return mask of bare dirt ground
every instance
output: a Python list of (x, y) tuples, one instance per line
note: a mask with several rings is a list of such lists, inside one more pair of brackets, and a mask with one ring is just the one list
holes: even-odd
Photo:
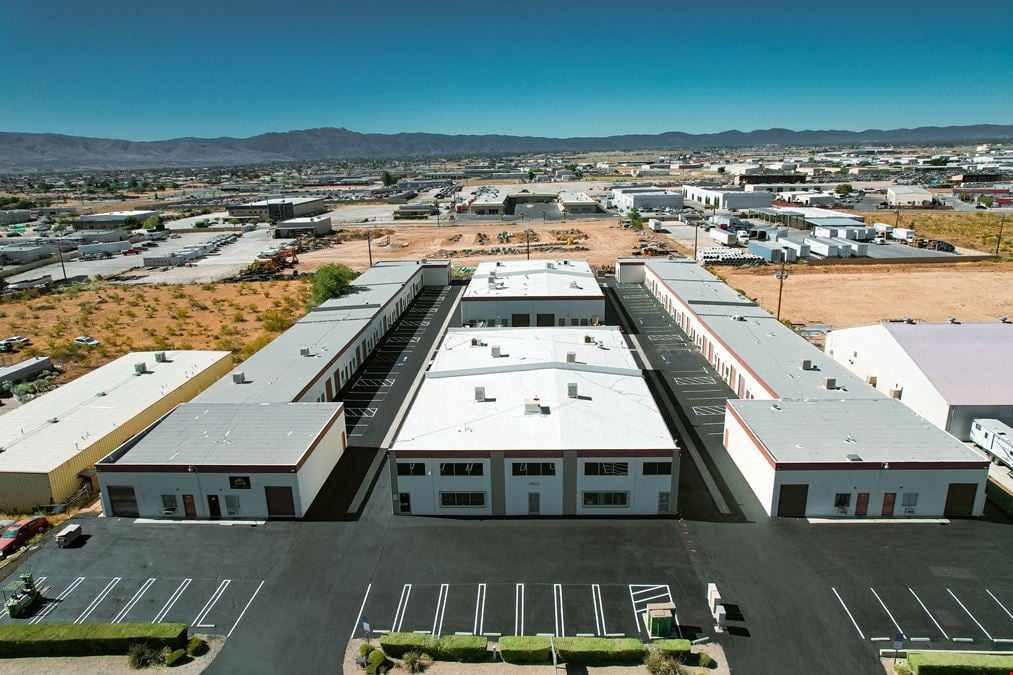
[[(1013, 263), (962, 263), (950, 265), (881, 265), (854, 267), (794, 267), (784, 284), (781, 317), (795, 323), (823, 323), (839, 327), (877, 322), (887, 319), (907, 317), (927, 321), (944, 321), (951, 316), (963, 321), (993, 321), (1002, 316), (1013, 316)], [(755, 299), (768, 311), (774, 312), (777, 304), (778, 283), (772, 267), (745, 269), (720, 268), (713, 270), (736, 289)]]
[[(516, 237), (508, 244), (502, 244), (495, 238), (498, 232), (507, 231), (520, 234), (528, 227), (537, 233), (540, 244), (561, 242), (563, 249), (549, 252), (539, 251), (533, 242), (531, 258), (550, 259), (563, 256), (586, 259), (594, 266), (614, 265), (616, 258), (629, 256), (638, 242), (652, 239), (667, 243), (669, 239), (620, 228), (615, 218), (589, 221), (571, 220), (540, 223), (524, 222), (494, 222), (456, 226), (393, 226), (395, 234), (374, 239), (372, 247), (373, 260), (408, 259), (440, 256), (442, 252), (451, 251), (453, 265), (472, 266), (483, 260), (524, 258), (524, 243), (522, 238)], [(366, 240), (351, 241), (323, 250), (300, 254), (300, 271), (311, 271), (326, 263), (343, 263), (356, 270), (364, 270), (369, 266)], [(575, 238), (574, 245), (585, 246), (590, 250), (577, 250), (553, 234), (553, 230), (578, 230), (587, 235), (587, 239)], [(494, 256), (489, 250), (503, 246), (510, 246), (522, 250), (518, 254)], [(477, 233), (484, 233), (490, 240), (484, 245), (476, 244)], [(456, 242), (449, 239), (459, 234), (461, 238)], [(461, 253), (465, 249), (471, 249), (471, 253)]]
[[(15, 363), (28, 356), (50, 355), (57, 366), (66, 369), (58, 382), (67, 381), (130, 351), (172, 349), (209, 349), (232, 350), (237, 361), (253, 353), (302, 315), (308, 294), (308, 279), (254, 283), (116, 287), (95, 282), (81, 289), (37, 297), (7, 298), (0, 304), (0, 335), (23, 335), (34, 343), (16, 354), (2, 354), (4, 364)], [(90, 335), (102, 343), (94, 348), (75, 346), (72, 341), (79, 335)]]
[[(1001, 216), (993, 213), (941, 211), (902, 211), (899, 217), (899, 227), (913, 228), (919, 236), (932, 239), (942, 239), (955, 245), (989, 253), (994, 252), (999, 230)], [(889, 210), (874, 212), (859, 212), (855, 214), (865, 216), (867, 223), (883, 222), (889, 225), (896, 225), (898, 221), (896, 212)], [(1013, 255), (1013, 227), (1007, 226), (1003, 238), (1004, 242), (999, 252), (1005, 256)]]

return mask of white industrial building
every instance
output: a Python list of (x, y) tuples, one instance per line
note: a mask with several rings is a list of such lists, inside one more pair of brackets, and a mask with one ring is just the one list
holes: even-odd
[(0, 511), (14, 513), (29, 512), (39, 507), (64, 502), (89, 481), (88, 473), (96, 462), (181, 402), (188, 401), (227, 371), (232, 363), (231, 352), (179, 350), (175, 351), (130, 353), (34, 399), (0, 417)]
[(717, 188), (708, 188), (686, 185), (682, 187), (685, 200), (702, 207), (729, 210), (733, 210), (770, 207), (773, 201), (773, 194), (763, 191), (748, 192), (741, 189)]
[(931, 204), (934, 198), (934, 194), (927, 190), (918, 186), (898, 185), (887, 188), (886, 193), (888, 203), (892, 206), (920, 206)]
[[(380, 261), (352, 282), (349, 293), (320, 304), (281, 335), (210, 386), (188, 406), (180, 406), (148, 429), (143, 435), (119, 447), (96, 466), (104, 490), (114, 487), (105, 504), (108, 514), (176, 518), (233, 518), (302, 517), (348, 445), (342, 405), (334, 403), (338, 393), (423, 288), (449, 284), (449, 260)], [(172, 494), (178, 495), (175, 510), (170, 511)], [(158, 507), (164, 498), (164, 512)]]
[(451, 329), (447, 334), (389, 452), (394, 513), (465, 516), (608, 515), (674, 514), (679, 480), (679, 452), (627, 344), (617, 327)]
[(896, 401), (884, 395), (777, 321), (774, 317), (687, 258), (646, 260), (621, 259), (616, 265), (619, 282), (640, 282), (655, 295), (739, 399), (726, 402), (724, 445), (768, 515), (803, 517), (979, 516), (984, 508), (988, 462), (958, 441)]
[(76, 230), (95, 229), (114, 229), (126, 223), (129, 218), (138, 225), (151, 217), (159, 216), (161, 212), (154, 210), (126, 210), (82, 215), (77, 218), (74, 224)]
[(337, 403), (263, 403), (255, 405), (195, 402), (183, 404), (96, 464), (103, 485), (102, 498), (105, 513), (109, 516), (159, 518), (302, 518), (346, 448), (343, 404)]
[(611, 197), (613, 206), (622, 214), (628, 213), (631, 209), (644, 210), (655, 210), (667, 208), (678, 209), (684, 207), (684, 198), (682, 193), (655, 186), (646, 187), (631, 187), (613, 188)]
[(516, 327), (539, 326), (585, 326), (599, 324), (604, 318), (605, 296), (586, 260), (560, 260), (521, 260), (486, 262), (479, 264), (463, 296), (461, 303), (462, 323), (467, 326), (507, 326)]
[(970, 440), (972, 419), (991, 418), (1013, 423), (1013, 324), (999, 321), (988, 323), (920, 323), (899, 321), (834, 330), (828, 333), (825, 350), (829, 356), (885, 395), (899, 400), (919, 415), (961, 440)]

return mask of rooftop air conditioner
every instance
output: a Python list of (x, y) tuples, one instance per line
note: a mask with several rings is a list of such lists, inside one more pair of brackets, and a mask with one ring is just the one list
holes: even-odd
[(902, 395), (903, 387), (897, 388), (891, 388), (889, 391), (889, 396), (894, 399), (901, 399)]
[(245, 372), (239, 372), (233, 373), (232, 377), (234, 384), (243, 384), (246, 382), (245, 377)]
[(501, 351), (501, 347), (497, 345), (491, 347), (491, 356), (494, 358), (498, 358), (502, 356)]
[(541, 414), (541, 405), (540, 400), (537, 396), (533, 398), (525, 399), (525, 407), (524, 411), (526, 415), (533, 414)]
[(308, 357), (311, 355), (311, 351), (309, 347), (304, 347), (300, 348), (300, 356), (304, 357)]
[(574, 352), (567, 352), (566, 355), (566, 362), (569, 363), (575, 363), (576, 361), (576, 353)]
[(474, 389), (474, 395), (475, 401), (486, 401), (485, 386), (476, 386)]
[(134, 375), (140, 375), (146, 373), (146, 366), (145, 362), (138, 362), (134, 364)]
[(584, 343), (587, 344), (593, 344), (595, 343), (595, 339), (593, 336), (589, 335), (585, 335), (584, 338)]
[(801, 370), (807, 371), (812, 369), (812, 361), (809, 359), (803, 359), (801, 362)]
[(836, 383), (836, 378), (826, 377), (823, 380), (823, 388), (829, 390), (833, 390), (837, 388)]
[(567, 383), (567, 394), (568, 398), (578, 398), (578, 383)]
[(166, 357), (166, 353), (164, 351), (160, 351), (155, 353), (155, 361), (159, 363), (163, 363), (167, 361)]

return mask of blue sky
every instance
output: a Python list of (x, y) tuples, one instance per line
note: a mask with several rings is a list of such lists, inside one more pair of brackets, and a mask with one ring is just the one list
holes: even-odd
[(369, 132), (415, 131), (566, 136), (786, 127), (854, 129), (1013, 122), (1013, 4), (1007, 0), (980, 0), (962, 5), (936, 0), (752, 1), (712, 3), (519, 0), (504, 2), (441, 0), (402, 2), (183, 0), (160, 3), (132, 0), (0, 0), (0, 131), (48, 132), (142, 140), (192, 136), (246, 136), (264, 132), (330, 126)]

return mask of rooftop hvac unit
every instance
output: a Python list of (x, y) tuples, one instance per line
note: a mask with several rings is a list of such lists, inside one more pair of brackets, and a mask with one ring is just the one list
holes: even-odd
[(854, 453), (851, 453), (847, 455), (847, 459), (852, 462), (858, 462), (862, 461), (862, 459), (859, 455)]
[(566, 362), (569, 363), (575, 363), (576, 361), (576, 353), (574, 352), (567, 352), (566, 355)]
[(167, 360), (165, 351), (155, 352), (155, 361), (158, 363), (165, 363)]
[(531, 414), (541, 414), (541, 405), (540, 400), (537, 396), (533, 398), (525, 399), (525, 407), (524, 411), (526, 415)]
[(867, 384), (868, 384), (873, 387), (876, 387), (878, 382), (878, 377), (874, 375), (871, 375), (866, 378)]
[(803, 359), (801, 362), (801, 370), (807, 371), (812, 369), (812, 363), (810, 359)]
[(134, 375), (143, 375), (146, 371), (146, 366), (145, 362), (138, 362), (134, 364)]
[(901, 399), (902, 395), (903, 387), (899, 388), (893, 388), (889, 390), (889, 396), (894, 399)]
[(301, 347), (300, 350), (300, 356), (304, 357), (308, 357), (311, 355), (311, 351), (309, 347)]
[(497, 280), (494, 274), (491, 274), (487, 279), (487, 284), (490, 286), (494, 286)]
[(578, 383), (567, 383), (567, 396), (570, 398), (578, 398)]
[(245, 373), (241, 371), (239, 372), (233, 373), (232, 377), (234, 384), (243, 384), (246, 382), (245, 377)]
[(595, 343), (595, 339), (593, 336), (589, 335), (585, 335), (584, 338), (584, 343), (587, 344), (593, 344)]
[(59, 421), (58, 418), (59, 417), (50, 417), (52, 418), (48, 418), (47, 422), (53, 424), (57, 423)]
[(548, 269), (555, 269), (555, 265), (552, 261), (546, 263), (547, 270)]
[(502, 356), (501, 351), (501, 347), (497, 345), (491, 347), (491, 356), (494, 358), (498, 358)]
[(836, 378), (826, 377), (823, 380), (823, 388), (830, 390), (834, 390), (837, 388), (836, 383)]
[(742, 315), (734, 315), (730, 318), (735, 321), (746, 321), (746, 318)]
[(474, 395), (475, 401), (486, 401), (485, 386), (476, 386), (474, 389)]

